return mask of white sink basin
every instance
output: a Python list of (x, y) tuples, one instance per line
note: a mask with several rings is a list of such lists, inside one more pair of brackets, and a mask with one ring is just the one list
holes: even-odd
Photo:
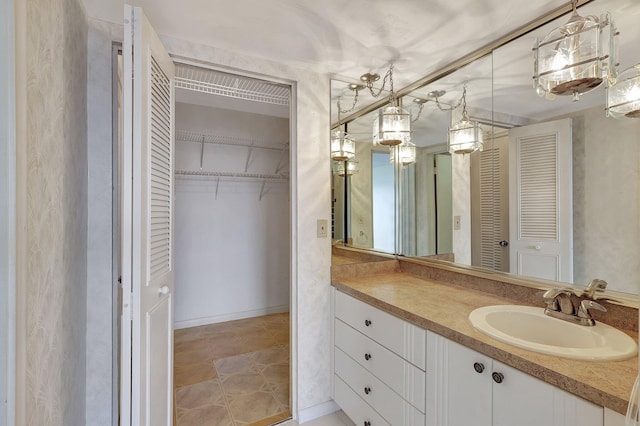
[(594, 326), (583, 326), (547, 316), (543, 308), (515, 305), (497, 305), (478, 308), (470, 313), (469, 320), (476, 329), (493, 338), (508, 344), (533, 351), (572, 359), (610, 361), (626, 359), (635, 355), (638, 349), (638, 344), (628, 335), (610, 326), (599, 322)]

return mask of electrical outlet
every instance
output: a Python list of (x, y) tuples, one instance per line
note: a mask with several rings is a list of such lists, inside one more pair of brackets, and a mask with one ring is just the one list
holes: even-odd
[(461, 228), (461, 217), (459, 216), (454, 216), (454, 220), (453, 229), (456, 230), (460, 230)]
[(318, 219), (317, 222), (317, 238), (327, 238), (328, 236), (328, 220), (326, 219)]

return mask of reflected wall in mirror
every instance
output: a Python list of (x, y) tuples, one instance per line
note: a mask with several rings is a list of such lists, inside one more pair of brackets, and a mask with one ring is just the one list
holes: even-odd
[(376, 112), (372, 112), (349, 123), (346, 131), (355, 140), (356, 154), (354, 159), (357, 169), (354, 173), (345, 175), (333, 172), (334, 210), (334, 239), (343, 240), (347, 245), (359, 248), (370, 249), (387, 253), (395, 253), (395, 171), (394, 166), (390, 161), (390, 152), (388, 147), (372, 145), (372, 126)]
[[(640, 293), (640, 188), (640, 120), (607, 118), (605, 114), (605, 90), (604, 85), (572, 102), (570, 97), (539, 97), (532, 87), (532, 62), (531, 47), (536, 36), (541, 37), (568, 20), (566, 16), (493, 51), (492, 91), (481, 85), (476, 91), (470, 114), (485, 122), (485, 150), (466, 156), (453, 156), (453, 206), (454, 224), (460, 219), (460, 229), (453, 232), (455, 262), (515, 274), (581, 285), (597, 277), (608, 281), (609, 289), (636, 294)], [(636, 24), (640, 11), (631, 0), (602, 0), (580, 8), (581, 15), (610, 12), (620, 32), (619, 62), (621, 71), (640, 61), (636, 46), (640, 38), (640, 29)], [(438, 90), (448, 81), (459, 82), (474, 76), (458, 77), (459, 71), (420, 89), (421, 93)], [(467, 67), (483, 69), (475, 61)]]
[[(492, 82), (492, 58), (488, 55), (427, 86), (413, 92), (403, 99), (405, 105), (412, 104), (415, 118), (412, 139), (418, 148), (416, 163), (401, 170), (400, 177), (401, 210), (399, 226), (401, 243), (398, 253), (408, 256), (437, 256), (442, 259), (467, 264), (471, 263), (470, 182), (470, 161), (474, 154), (450, 153), (448, 147), (449, 129), (461, 121), (465, 105), (470, 120), (481, 123), (481, 128), (487, 133), (491, 133), (491, 104), (485, 105), (484, 100), (491, 98)], [(484, 150), (491, 150), (491, 139), (485, 137)]]
[[(606, 94), (604, 84), (573, 103), (570, 96), (558, 96), (552, 100), (538, 96), (531, 86), (531, 48), (534, 38), (543, 36), (566, 21), (566, 16), (494, 51), (494, 115), (513, 128), (506, 132), (511, 160), (509, 172), (509, 199), (500, 201), (509, 206), (509, 247), (509, 272), (584, 285), (595, 277), (608, 281), (610, 289), (636, 294), (640, 293), (640, 195), (640, 120), (630, 118), (616, 119), (605, 117)], [(640, 40), (640, 10), (634, 0), (598, 0), (579, 9), (581, 15), (600, 15), (608, 10), (619, 30), (619, 71), (640, 62), (637, 45)], [(557, 186), (549, 185), (545, 189), (557, 191), (559, 214), (554, 218), (540, 202), (527, 206), (536, 197), (542, 197), (544, 182), (538, 182), (527, 194), (521, 190), (528, 185), (526, 173), (534, 172), (535, 179), (544, 179), (544, 167), (553, 159), (558, 161)], [(557, 156), (538, 165), (532, 162), (543, 158), (546, 141), (543, 136), (557, 131), (549, 128), (559, 124), (568, 128), (568, 141), (558, 140)], [(536, 143), (537, 160), (526, 158), (525, 148), (520, 144), (528, 138)], [(514, 173), (514, 160), (531, 161), (530, 172)], [(549, 233), (557, 230), (560, 239), (565, 235), (564, 247), (557, 247)], [(520, 220), (525, 213), (539, 210), (536, 221)]]
[[(568, 20), (566, 15), (496, 49), (493, 53), (415, 91), (403, 99), (405, 107), (410, 106), (415, 120), (413, 140), (418, 145), (416, 164), (396, 171), (397, 205), (396, 250), (399, 254), (423, 257), (446, 250), (432, 241), (446, 241), (447, 229), (434, 230), (434, 218), (446, 216), (446, 206), (440, 213), (431, 191), (431, 160), (427, 155), (446, 155), (446, 129), (459, 118), (459, 109), (448, 115), (438, 110), (431, 93), (445, 91), (438, 99), (445, 105), (456, 104), (464, 84), (468, 83), (468, 104), (470, 117), (483, 123), (484, 150), (467, 155), (451, 155), (451, 255), (455, 263), (584, 286), (592, 278), (606, 279), (610, 290), (640, 294), (640, 196), (640, 119), (629, 118), (613, 119), (605, 116), (606, 89), (602, 86), (572, 102), (571, 96), (540, 97), (533, 88), (532, 79), (534, 38), (541, 38)], [(618, 59), (620, 71), (640, 62), (637, 46), (640, 41), (640, 11), (635, 0), (597, 0), (579, 8), (580, 15), (600, 15), (608, 11), (620, 33)], [(416, 118), (418, 106), (412, 102), (414, 98), (427, 99), (420, 117)], [(348, 126), (362, 120), (368, 139), (372, 119), (361, 117)], [(369, 143), (359, 146), (359, 153), (372, 149)], [(359, 176), (371, 182), (371, 170)], [(362, 197), (357, 203), (368, 205)], [(371, 154), (363, 155), (366, 164)]]

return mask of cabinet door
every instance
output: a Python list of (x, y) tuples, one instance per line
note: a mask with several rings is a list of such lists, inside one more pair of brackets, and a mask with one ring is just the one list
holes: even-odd
[(537, 426), (541, 425), (558, 426), (603, 426), (603, 409), (589, 402), (542, 381), (494, 360), (493, 365), (493, 372), (501, 373), (503, 378), (501, 383), (493, 382), (493, 426)]
[[(427, 338), (427, 424), (442, 426), (490, 426), (492, 422), (491, 406), (492, 402), (491, 358), (487, 357), (436, 334), (429, 332)], [(510, 426), (518, 424), (513, 422)]]

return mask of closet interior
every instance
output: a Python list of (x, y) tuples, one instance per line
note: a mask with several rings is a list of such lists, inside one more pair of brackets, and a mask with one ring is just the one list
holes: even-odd
[(290, 295), (290, 128), (290, 86), (185, 64), (177, 64), (175, 83), (175, 220), (174, 360), (175, 422), (178, 426), (209, 424), (242, 425), (272, 424), (290, 417), (289, 317)]

